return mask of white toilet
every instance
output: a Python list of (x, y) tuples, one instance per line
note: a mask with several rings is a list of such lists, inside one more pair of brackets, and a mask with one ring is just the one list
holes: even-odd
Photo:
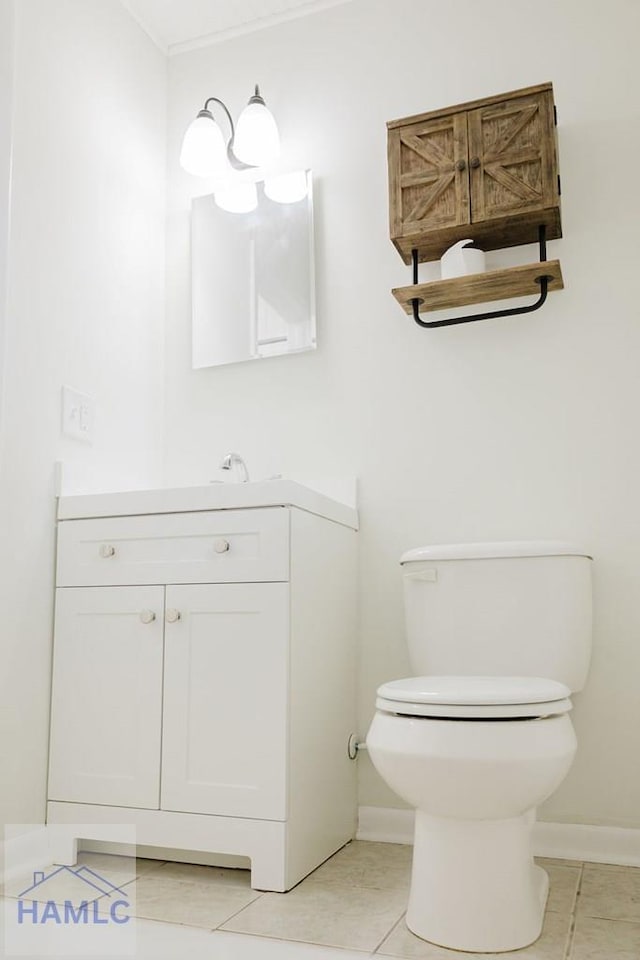
[(423, 939), (453, 949), (472, 952), (502, 952), (527, 946), (540, 935), (548, 887), (547, 874), (533, 863), (531, 841), (536, 807), (558, 787), (571, 766), (577, 744), (570, 717), (570, 693), (583, 689), (591, 652), (591, 557), (571, 544), (555, 542), (509, 542), (436, 546), (414, 549), (402, 557), (409, 658), (417, 677), (389, 682), (380, 687), (367, 743), (372, 762), (390, 787), (416, 810), (412, 879), (406, 921), (410, 930)]

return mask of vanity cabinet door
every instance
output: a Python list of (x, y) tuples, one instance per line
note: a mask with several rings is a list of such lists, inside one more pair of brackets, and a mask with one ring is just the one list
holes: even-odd
[(158, 809), (159, 803), (160, 742), (161, 727), (164, 587), (97, 587), (57, 589), (56, 598), (49, 783), (49, 798), (53, 800)]
[(287, 696), (289, 616), (289, 587), (284, 583), (167, 586), (165, 642), (164, 705), (161, 806), (165, 810), (284, 821), (286, 817)]

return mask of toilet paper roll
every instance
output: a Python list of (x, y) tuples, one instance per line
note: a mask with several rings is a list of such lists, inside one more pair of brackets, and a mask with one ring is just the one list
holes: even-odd
[(440, 262), (441, 278), (445, 279), (484, 272), (485, 268), (485, 254), (483, 250), (468, 246), (474, 242), (470, 239), (459, 241), (447, 250), (442, 256)]

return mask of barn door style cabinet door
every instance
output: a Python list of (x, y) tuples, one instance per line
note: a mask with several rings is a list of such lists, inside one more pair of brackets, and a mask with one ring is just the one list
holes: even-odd
[[(56, 862), (75, 863), (78, 840), (115, 841), (121, 824), (125, 843), (134, 824), (139, 845), (185, 852), (248, 858), (254, 888), (286, 891), (354, 836), (356, 823), (356, 771), (347, 747), (355, 728), (356, 511), (284, 480), (268, 483), (264, 508), (259, 484), (231, 484), (181, 491), (132, 493), (61, 498), (59, 506), (57, 578), (50, 749), (48, 822), (66, 828)], [(221, 500), (225, 508), (208, 508)]]
[[(390, 237), (404, 262), (410, 264), (415, 250), (417, 261), (437, 260), (454, 242), (470, 238), (484, 251), (538, 242), (540, 227), (544, 227), (545, 241), (561, 237), (560, 190), (555, 110), (552, 87), (549, 83), (390, 122), (388, 126), (388, 146)], [(434, 309), (440, 309), (449, 296), (453, 307), (479, 299), (464, 299), (463, 283), (435, 290), (439, 299)], [(489, 285), (482, 293), (518, 296), (530, 291)], [(551, 289), (562, 286), (560, 269), (550, 265)], [(401, 288), (403, 296), (393, 292), (406, 309), (409, 288)], [(516, 284), (523, 274), (507, 274)]]

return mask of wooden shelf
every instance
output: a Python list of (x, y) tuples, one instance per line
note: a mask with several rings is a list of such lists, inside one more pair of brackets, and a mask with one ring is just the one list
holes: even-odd
[(417, 298), (421, 299), (420, 312), (435, 311), (475, 304), (526, 296), (539, 296), (541, 285), (535, 282), (537, 277), (544, 275), (552, 277), (548, 287), (549, 291), (560, 290), (564, 285), (559, 261), (553, 260), (495, 270), (449, 279), (397, 288), (392, 290), (393, 295), (407, 313), (411, 314), (413, 310), (411, 300)]

